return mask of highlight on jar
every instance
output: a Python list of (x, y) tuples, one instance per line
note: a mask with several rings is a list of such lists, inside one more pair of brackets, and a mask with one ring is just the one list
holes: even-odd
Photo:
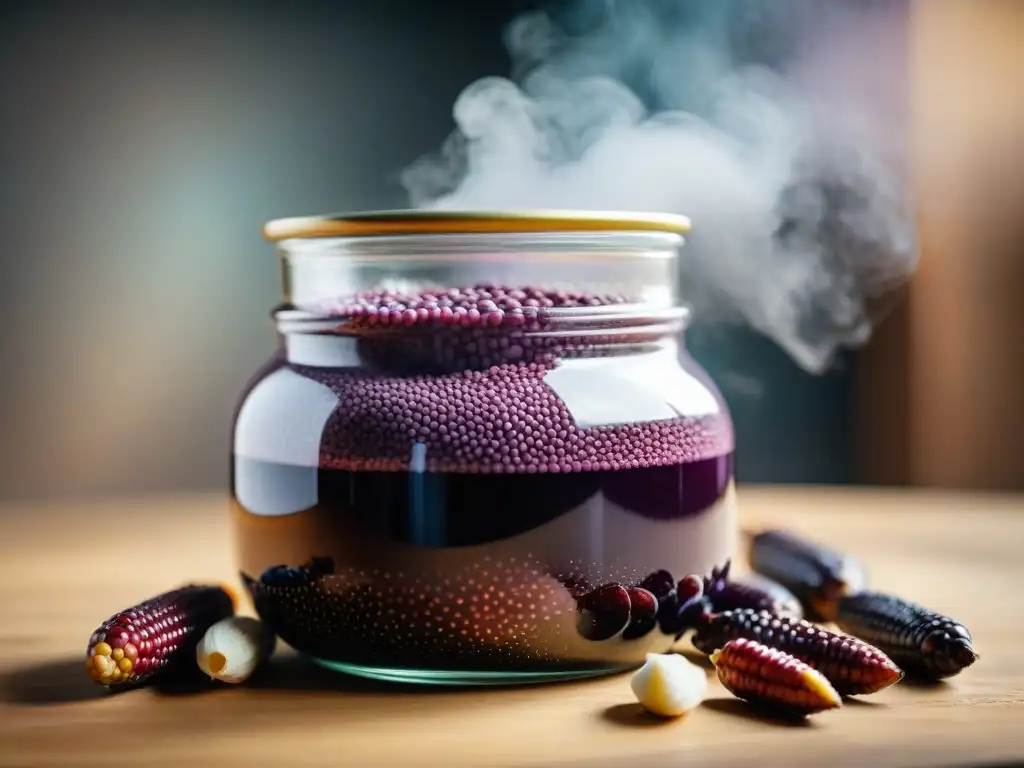
[(444, 213), (415, 211), (287, 219), (267, 223), (264, 234), (278, 245), (284, 290), (283, 303), (273, 313), (281, 347), (243, 391), (236, 414), (232, 462), (233, 517), (241, 577), (259, 615), (285, 643), (324, 666), (354, 674), (393, 680), (465, 684), (530, 682), (592, 676), (635, 668), (676, 643), (685, 601), (676, 588), (688, 574), (708, 574), (732, 556), (737, 541), (732, 422), (719, 391), (684, 348), (687, 312), (676, 296), (678, 261), (689, 223), (683, 216), (568, 212)]

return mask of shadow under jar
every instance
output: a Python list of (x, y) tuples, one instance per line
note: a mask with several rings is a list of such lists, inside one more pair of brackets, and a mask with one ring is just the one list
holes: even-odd
[(681, 217), (636, 214), (396, 212), (281, 220), (266, 225), (265, 236), (278, 243), (286, 296), (275, 314), (280, 350), (247, 386), (236, 413), (232, 469), (233, 515), (243, 579), (262, 618), (291, 646), (327, 667), (375, 678), (427, 683), (499, 684), (583, 677), (632, 668), (675, 643), (674, 583), (689, 573), (703, 574), (732, 555), (736, 525), (732, 467), (733, 428), (719, 393), (681, 345), (686, 313), (676, 298), (678, 251), (689, 222)]

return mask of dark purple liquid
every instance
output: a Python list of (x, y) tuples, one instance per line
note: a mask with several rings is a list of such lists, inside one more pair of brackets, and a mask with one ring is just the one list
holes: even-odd
[(305, 514), (310, 489), (315, 483), (317, 506), (331, 508), (340, 525), (353, 526), (384, 540), (430, 547), (462, 547), (500, 541), (536, 529), (585, 504), (595, 509), (611, 504), (639, 517), (663, 521), (698, 515), (723, 497), (731, 477), (731, 454), (693, 462), (645, 469), (563, 474), (454, 474), (394, 472), (357, 472), (278, 465), (237, 457), (234, 464), (235, 497), (243, 499), (250, 514), (279, 516), (283, 506)]
[[(589, 643), (575, 631), (579, 618), (575, 597), (590, 587), (612, 582), (635, 586), (654, 570), (667, 569), (679, 574), (726, 555), (729, 506), (723, 502), (731, 482), (731, 454), (684, 463), (643, 469), (541, 474), (454, 474), (325, 470), (267, 463), (235, 457), (234, 482), (244, 572), (260, 613), (286, 642), (319, 658), (372, 666), (388, 665), (424, 669), (534, 669), (585, 664), (612, 664), (631, 644), (641, 649), (670, 638), (653, 626), (640, 637), (620, 637), (609, 643)], [(603, 648), (595, 656), (580, 652), (583, 645)]]

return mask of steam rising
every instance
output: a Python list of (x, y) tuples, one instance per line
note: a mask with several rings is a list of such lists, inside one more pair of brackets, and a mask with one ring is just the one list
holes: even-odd
[[(579, 0), (557, 21), (537, 11), (519, 15), (505, 32), (513, 66), (511, 78), (485, 77), (466, 87), (453, 107), (456, 128), (439, 152), (419, 159), (403, 173), (403, 182), (415, 206), (448, 209), (563, 208), (678, 212), (691, 217), (695, 226), (684, 254), (683, 295), (703, 321), (744, 322), (778, 342), (805, 370), (823, 372), (839, 347), (861, 345), (871, 333), (873, 303), (908, 278), (917, 261), (900, 164), (902, 157), (891, 121), (819, 78), (823, 68), (843, 65), (814, 51), (828, 48), (829, 34), (860, 36), (872, 46), (863, 12), (836, 12), (834, 3), (628, 0), (587, 3)], [(815, 18), (816, 49), (806, 43), (806, 22)], [(755, 46), (762, 63), (748, 61)]]

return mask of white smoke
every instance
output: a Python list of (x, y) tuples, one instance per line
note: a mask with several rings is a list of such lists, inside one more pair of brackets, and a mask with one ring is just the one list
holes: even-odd
[[(838, 91), (822, 68), (847, 67), (857, 47), (838, 48), (838, 42), (860, 34), (863, 46), (879, 45), (866, 11), (820, 13), (821, 5), (804, 0), (748, 2), (675, 0), (608, 0), (597, 4), (576, 0), (575, 12), (600, 10), (590, 31), (572, 34), (546, 15), (533, 11), (514, 19), (505, 36), (513, 66), (511, 78), (486, 77), (465, 88), (453, 108), (456, 127), (439, 152), (421, 158), (404, 171), (403, 182), (415, 206), (446, 209), (561, 208), (682, 212), (695, 222), (684, 257), (683, 295), (701, 320), (744, 322), (778, 342), (805, 370), (823, 372), (839, 348), (860, 345), (870, 336), (875, 302), (907, 279), (916, 265), (912, 221), (902, 177), (899, 122), (852, 90)], [(774, 65), (741, 63), (734, 53), (738, 40), (757, 44)], [(797, 43), (816, 12), (815, 45)], [(882, 72), (871, 83), (899, 78), (900, 72)]]

